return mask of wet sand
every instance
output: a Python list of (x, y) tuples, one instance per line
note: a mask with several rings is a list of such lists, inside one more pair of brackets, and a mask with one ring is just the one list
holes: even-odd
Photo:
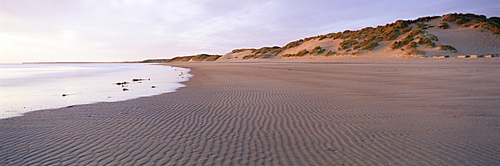
[(343, 165), (500, 165), (500, 62), (500, 58), (478, 59), (346, 59), (312, 60), (301, 59), (253, 61), (181, 63), (171, 65), (190, 68), (194, 77), (186, 83), (187, 87), (181, 88), (177, 92), (119, 102), (79, 105), (61, 109), (31, 112), (24, 116), (0, 120), (0, 165)]

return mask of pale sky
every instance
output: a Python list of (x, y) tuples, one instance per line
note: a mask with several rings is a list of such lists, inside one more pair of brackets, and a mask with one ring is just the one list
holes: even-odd
[(500, 17), (500, 0), (413, 0), (409, 1), (395, 0), (359, 0), (353, 1), (341, 0), (164, 0), (160, 1), (150, 0), (0, 0), (0, 63), (8, 63), (52, 61), (128, 61), (191, 55), (203, 53), (214, 54), (224, 54), (236, 48), (259, 48), (265, 46), (282, 46), (292, 41), (308, 37), (347, 30), (358, 30), (368, 26), (373, 27), (403, 19), (408, 19), (452, 13), (470, 13), (486, 15), (488, 17)]

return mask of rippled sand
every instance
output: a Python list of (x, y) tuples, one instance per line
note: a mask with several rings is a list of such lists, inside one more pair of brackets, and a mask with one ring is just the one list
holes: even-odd
[(486, 59), (365, 59), (303, 60), (283, 60), (206, 63), (180, 63), (175, 65), (192, 69), (193, 78), (187, 82), (188, 86), (172, 93), (120, 102), (81, 105), (62, 109), (32, 112), (20, 117), (0, 120), (0, 165), (337, 165), (500, 165), (500, 58)]

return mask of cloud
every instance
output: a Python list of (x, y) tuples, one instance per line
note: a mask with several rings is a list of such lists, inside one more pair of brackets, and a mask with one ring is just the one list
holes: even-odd
[(350, 29), (354, 30), (369, 26), (383, 25), (399, 19), (414, 19), (422, 16), (439, 15), (454, 12), (471, 12), (493, 16), (500, 8), (499, 2), (488, 0), (469, 1), (459, 0), (426, 1), (422, 0), (408, 1), (385, 0), (375, 1), (360, 0), (356, 1), (313, 0), (309, 1), (295, 0), (170, 0), (163, 1), (151, 0), (77, 0), (73, 1), (57, 0), (22, 0), (10, 1), (0, 0), (0, 52), (0, 62), (41, 61), (104, 61), (137, 60), (152, 58), (168, 58), (180, 55), (189, 55), (201, 53), (223, 54), (235, 48), (242, 48), (282, 45), (292, 41), (307, 37)]

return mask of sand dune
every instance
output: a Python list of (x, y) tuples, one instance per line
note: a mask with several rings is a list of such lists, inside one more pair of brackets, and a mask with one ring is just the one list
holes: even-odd
[[(482, 16), (470, 14), (455, 14), (432, 17), (423, 17), (416, 20), (397, 21), (392, 24), (383, 25), (375, 27), (367, 27), (360, 30), (339, 32), (301, 39), (289, 43), (281, 48), (277, 46), (271, 47), (263, 47), (259, 49), (236, 49), (220, 57), (217, 61), (231, 61), (243, 59), (261, 59), (265, 58), (269, 59), (284, 58), (345, 58), (360, 57), (365, 58), (398, 57), (412, 58), (439, 57), (443, 56), (450, 57), (457, 57), (461, 55), (477, 55), (500, 54), (500, 35), (486, 29), (480, 25), (487, 25), (498, 28), (498, 23), (492, 19), (488, 20), (486, 16)], [(387, 37), (390, 32), (394, 32), (394, 27), (404, 28), (410, 28), (413, 32), (410, 31), (399, 34), (394, 38)], [(406, 46), (394, 48), (391, 45), (396, 42), (408, 43), (415, 42), (413, 47)], [(448, 19), (457, 17), (470, 20), (459, 24)], [(448, 28), (439, 28), (443, 24), (447, 24)], [(440, 45), (454, 48), (443, 49)], [(341, 44), (347, 41), (351, 41), (350, 44)], [(317, 47), (324, 50), (318, 52)], [(360, 43), (364, 43), (373, 43), (366, 45)], [(377, 40), (375, 38), (385, 38)], [(359, 43), (358, 47), (354, 46)]]
[(259, 61), (181, 63), (174, 65), (191, 68), (195, 78), (185, 83), (189, 86), (172, 93), (120, 102), (80, 105), (62, 109), (32, 112), (20, 117), (0, 120), (0, 165), (343, 165), (500, 165), (500, 123), (499, 119), (500, 97), (500, 58), (482, 59), (338, 59), (318, 62), (314, 60), (271, 60)]

